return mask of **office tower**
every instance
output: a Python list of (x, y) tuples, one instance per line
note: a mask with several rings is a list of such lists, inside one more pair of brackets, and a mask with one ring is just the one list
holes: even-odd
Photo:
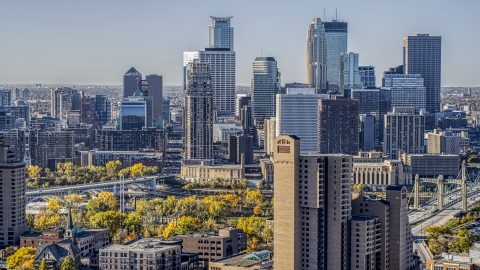
[(235, 116), (239, 118), (240, 118), (240, 112), (243, 107), (251, 104), (251, 96), (250, 96), (247, 94), (238, 94), (236, 95), (235, 106)]
[(318, 143), (317, 145), (318, 153), (325, 154), (335, 153), (357, 155), (359, 148), (359, 104), (358, 100), (346, 100), (337, 97), (336, 99), (324, 100), (318, 100)]
[(77, 90), (66, 87), (60, 87), (51, 90), (51, 117), (58, 118), (62, 115), (65, 115), (67, 111), (72, 110), (80, 110), (80, 95)]
[(303, 156), (300, 152), (300, 139), (293, 135), (282, 135), (275, 138), (274, 157), (274, 194), (275, 198), (274, 207), (274, 224), (275, 238), (274, 245), (275, 255), (274, 266), (275, 270), (308, 269), (348, 269), (348, 218), (350, 214), (351, 197), (350, 192), (352, 165), (352, 156), (339, 154), (333, 155), (311, 154)]
[(275, 115), (275, 95), (280, 93), (280, 73), (277, 67), (277, 63), (274, 57), (257, 57), (253, 62), (253, 75), (251, 83), (252, 101), (252, 110), (253, 118), (260, 118), (258, 117), (269, 118)]
[(185, 152), (184, 159), (211, 159), (213, 156), (213, 103), (211, 81), (209, 67), (209, 63), (194, 63), (190, 66), (189, 75), (189, 79), (185, 97), (185, 106), (184, 110), (185, 120)]
[(210, 16), (212, 19), (212, 25), (209, 26), (209, 48), (218, 48), (229, 49), (230, 51), (234, 51), (234, 29), (231, 25), (230, 19), (234, 17), (218, 17)]
[(0, 106), (6, 106), (11, 105), (12, 101), (12, 95), (11, 90), (5, 89), (1, 89), (0, 92)]
[(431, 36), (428, 34), (418, 34), (415, 36), (406, 36), (403, 40), (403, 56), (404, 74), (420, 74), (424, 80), (424, 84), (426, 91), (426, 111), (430, 113), (440, 112), (440, 106), (441, 74), (441, 36)]
[(26, 168), (25, 163), (19, 160), (17, 156), (9, 149), (9, 145), (5, 141), (4, 135), (0, 135), (0, 170), (2, 173), (2, 177), (0, 177), (0, 186), (4, 189), (0, 193), (2, 197), (0, 203), (2, 211), (2, 217), (0, 223), (0, 247), (4, 248), (8, 246), (19, 245), (20, 235), (30, 230), (26, 221), (26, 214), (25, 209), (26, 203), (25, 198), (26, 180), (25, 182)]
[(139, 83), (142, 79), (142, 74), (137, 71), (134, 67), (132, 67), (124, 74), (123, 79), (123, 97), (126, 97), (133, 96), (139, 86)]
[(120, 113), (119, 124), (120, 130), (140, 130), (145, 127), (150, 127), (149, 123), (147, 100), (140, 98), (131, 97), (122, 99), (120, 106)]
[(306, 58), (307, 67), (306, 65), (307, 76), (306, 80), (309, 87), (314, 88), (316, 93), (327, 93), (327, 77), (326, 43), (324, 23), (322, 22), (320, 18), (313, 18), (313, 19), (309, 26), (307, 40), (307, 47)]
[(392, 159), (396, 159), (399, 158), (399, 150), (403, 151), (408, 154), (424, 153), (424, 142), (425, 116), (422, 114), (416, 114), (414, 107), (408, 108), (393, 108), (393, 112), (386, 114), (384, 121), (384, 153)]
[(340, 66), (341, 70), (340, 83), (340, 93), (344, 94), (345, 97), (350, 98), (350, 89), (359, 89), (363, 87), (363, 85), (359, 71), (359, 56), (357, 53), (349, 52), (347, 53), (342, 53), (340, 57)]
[(195, 63), (193, 62), (199, 61), (200, 51), (196, 50), (198, 51), (187, 51), (183, 52), (183, 82), (184, 90), (188, 89), (187, 88), (188, 82), (188, 72), (190, 69), (190, 64)]
[(148, 84), (148, 96), (151, 97), (152, 101), (152, 118), (155, 123), (158, 119), (158, 118), (162, 116), (163, 96), (163, 77), (156, 74), (150, 74), (145, 77)]
[(200, 61), (209, 64), (209, 70), (210, 74), (213, 99), (213, 109), (216, 110), (219, 115), (226, 116), (234, 115), (235, 105), (235, 52), (224, 48), (206, 48), (205, 51), (200, 51)]
[(359, 148), (364, 151), (370, 151), (374, 149), (375, 143), (375, 117), (372, 115), (360, 114), (360, 137)]
[(11, 117), (13, 121), (20, 119), (24, 119), (27, 127), (30, 127), (30, 121), (31, 117), (30, 114), (30, 104), (22, 100), (17, 100), (10, 106), (5, 106), (4, 108), (9, 112)]
[(97, 95), (92, 99), (93, 101), (93, 108), (95, 119), (99, 126), (102, 126), (109, 122), (112, 118), (111, 117), (111, 101), (104, 95)]
[(229, 157), (228, 161), (238, 164), (242, 164), (242, 155), (245, 159), (244, 164), (253, 164), (253, 144), (254, 146), (253, 136), (241, 134), (232, 134), (228, 136), (228, 153)]
[(165, 125), (170, 124), (171, 120), (170, 109), (170, 99), (164, 99), (162, 103), (163, 103), (162, 108), (162, 118), (164, 122)]
[(340, 61), (340, 55), (347, 52), (347, 36), (348, 26), (347, 22), (342, 22), (335, 20), (328, 22), (324, 22), (326, 47), (326, 51), (327, 79), (327, 85), (328, 91), (335, 92), (340, 92), (340, 78), (341, 74)]
[(361, 83), (362, 81), (363, 88), (371, 89), (372, 88), (376, 88), (376, 81), (375, 70), (374, 66), (359, 66), (359, 72), (361, 79)]
[(22, 98), (24, 101), (28, 101), (29, 99), (29, 90), (28, 88), (24, 88), (22, 94)]
[(152, 149), (163, 153), (165, 144), (165, 136), (163, 130), (158, 130), (155, 128), (145, 128), (141, 130), (101, 130), (97, 131), (97, 139), (96, 143), (99, 151), (137, 151), (140, 149)]
[(383, 72), (382, 85), (383, 88), (385, 82), (384, 81), (387, 75), (398, 74), (404, 74), (404, 66), (402, 65), (398, 65), (398, 66), (391, 68), (390, 68), (386, 71)]
[(451, 131), (441, 131), (436, 129), (432, 132), (428, 133), (428, 145), (427, 152), (430, 154), (451, 154), (458, 155), (467, 151), (464, 151), (470, 147), (470, 141), (468, 137), (468, 132), (463, 131), (459, 134)]
[(325, 94), (315, 94), (315, 88), (287, 88), (287, 94), (276, 94), (276, 136), (283, 134), (287, 134), (294, 135), (300, 138), (302, 141), (300, 152), (303, 154), (310, 153), (317, 153), (318, 134), (318, 101), (322, 99), (326, 99), (329, 97)]
[(424, 79), (418, 74), (387, 74), (383, 81), (383, 85), (381, 89), (386, 90), (390, 92), (391, 104), (391, 108), (396, 107), (414, 107), (416, 113), (418, 113), (426, 108), (426, 99), (425, 97), (426, 89), (424, 86)]
[(268, 156), (269, 155), (273, 155), (274, 149), (273, 150), (274, 144), (274, 140), (276, 136), (277, 138), (276, 131), (276, 117), (272, 117), (269, 119), (265, 119), (264, 122), (264, 149)]

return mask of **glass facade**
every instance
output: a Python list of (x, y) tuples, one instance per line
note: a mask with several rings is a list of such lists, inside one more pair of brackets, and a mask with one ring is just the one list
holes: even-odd
[(350, 98), (350, 89), (358, 89), (362, 87), (361, 77), (359, 71), (359, 56), (357, 53), (350, 52), (346, 53), (341, 53), (341, 68), (342, 74), (340, 78), (340, 93), (344, 94), (345, 97)]
[(327, 85), (328, 91), (336, 91), (340, 92), (340, 81), (341, 71), (340, 64), (341, 60), (340, 55), (347, 52), (347, 32), (348, 26), (346, 22), (330, 21), (332, 22), (324, 22), (325, 33), (326, 47)]
[(209, 48), (227, 48), (231, 50), (229, 51), (234, 51), (234, 31), (233, 27), (230, 27), (230, 21), (232, 17), (215, 17), (211, 16), (212, 20), (212, 24), (209, 28)]
[(276, 94), (281, 93), (280, 80), (280, 75), (275, 58), (271, 57), (257, 57), (253, 62), (253, 75), (251, 83), (252, 95), (252, 110), (253, 118), (269, 118), (275, 116), (275, 112)]
[(324, 25), (320, 18), (314, 18), (309, 26), (308, 32), (307, 43), (307, 83), (311, 88), (315, 88), (316, 93), (326, 93), (326, 54), (325, 31)]
[(374, 88), (376, 87), (376, 83), (375, 68), (372, 66), (359, 66), (359, 71), (363, 87), (364, 88)]
[(123, 101), (121, 105), (120, 120), (120, 130), (140, 130), (148, 125), (146, 121), (147, 117), (147, 106), (145, 101), (142, 101)]

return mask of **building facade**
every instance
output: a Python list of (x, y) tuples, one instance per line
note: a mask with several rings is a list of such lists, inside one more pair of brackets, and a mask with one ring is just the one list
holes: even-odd
[(307, 64), (306, 68), (307, 74), (306, 81), (309, 87), (315, 89), (315, 93), (327, 93), (327, 82), (326, 75), (327, 77), (326, 52), (326, 46), (325, 29), (324, 24), (320, 18), (313, 18), (310, 24), (308, 29), (307, 42), (307, 55), (306, 53)]
[(400, 156), (401, 160), (404, 164), (408, 164), (412, 169), (412, 176), (419, 175), (419, 177), (432, 178), (436, 178), (441, 175), (446, 179), (451, 178), (456, 178), (460, 170), (460, 155), (434, 154), (410, 154), (402, 153)]
[(64, 115), (67, 111), (72, 110), (80, 110), (80, 95), (77, 90), (66, 87), (60, 87), (51, 90), (51, 117), (60, 117), (60, 115)]
[(146, 76), (145, 77), (145, 78), (148, 84), (148, 96), (151, 97), (152, 101), (152, 119), (155, 123), (158, 119), (158, 118), (162, 116), (163, 100), (163, 77), (156, 74), (151, 74)]
[(333, 20), (324, 22), (325, 34), (326, 54), (327, 76), (327, 87), (328, 91), (335, 92), (339, 92), (343, 90), (340, 87), (340, 80), (342, 72), (339, 59), (341, 54), (347, 52), (347, 38), (348, 26), (347, 22)]
[(165, 137), (164, 130), (152, 128), (137, 130), (98, 130), (97, 133), (96, 146), (99, 151), (137, 151), (141, 149), (152, 149), (156, 151), (163, 152), (165, 149)]
[(359, 70), (359, 53), (347, 52), (340, 55), (340, 67), (341, 71), (340, 82), (340, 92), (344, 94), (345, 97), (350, 97), (350, 89), (358, 89), (363, 88), (363, 84), (361, 78)]
[(381, 89), (384, 91), (389, 91), (390, 100), (391, 104), (391, 109), (394, 107), (414, 107), (416, 113), (418, 113), (426, 108), (426, 91), (424, 85), (424, 79), (418, 74), (387, 74), (383, 80), (383, 85)]
[(142, 74), (137, 71), (134, 67), (132, 67), (124, 74), (123, 79), (123, 97), (127, 98), (125, 97), (133, 96), (139, 86), (139, 84), (142, 79)]
[(359, 72), (363, 88), (371, 89), (372, 88), (376, 88), (376, 81), (375, 70), (374, 66), (359, 66)]
[[(268, 156), (269, 155), (273, 155), (274, 139), (277, 136), (276, 131), (276, 117), (272, 117), (269, 119), (265, 119), (264, 122), (264, 148)], [(277, 110), (277, 114), (278, 116), (278, 112)], [(277, 107), (278, 109), (278, 104)]]
[(241, 134), (231, 134), (228, 139), (228, 153), (229, 157), (228, 161), (238, 164), (242, 163), (242, 154), (245, 159), (245, 164), (253, 164), (253, 149), (254, 141), (253, 136)]
[(451, 131), (441, 131), (436, 129), (432, 132), (428, 133), (428, 144), (427, 153), (432, 154), (451, 154), (458, 155), (465, 152), (470, 146), (470, 141), (468, 137), (468, 132), (454, 133)]
[(384, 191), (388, 185), (413, 185), (412, 166), (403, 163), (399, 160), (386, 160), (375, 162), (361, 162), (357, 163), (354, 158), (353, 169), (353, 184), (362, 184), (376, 190)]
[(216, 165), (210, 160), (190, 160), (186, 163), (182, 164), (180, 174), (180, 178), (187, 181), (196, 182), (201, 182), (213, 180), (217, 178), (221, 178), (230, 183), (233, 181), (239, 181), (245, 178), (245, 168), (243, 158), (239, 165), (220, 165), (222, 164)]
[(212, 23), (209, 27), (209, 48), (225, 48), (231, 50), (229, 51), (234, 51), (234, 29), (231, 25), (231, 17), (220, 17), (210, 16)]
[(253, 62), (253, 75), (251, 83), (252, 101), (252, 112), (253, 118), (269, 118), (275, 116), (275, 95), (280, 93), (281, 88), (280, 85), (280, 73), (277, 67), (277, 62), (274, 57), (257, 57)]

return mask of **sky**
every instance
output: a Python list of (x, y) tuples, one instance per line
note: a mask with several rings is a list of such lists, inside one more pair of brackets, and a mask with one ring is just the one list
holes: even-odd
[(208, 27), (211, 23), (210, 16), (231, 16), (235, 34), (237, 85), (250, 85), (253, 59), (259, 55), (275, 57), (282, 75), (282, 83), (305, 82), (306, 40), (308, 26), (313, 17), (319, 17), (329, 19), (335, 18), (335, 9), (339, 20), (348, 21), (348, 50), (359, 53), (360, 65), (370, 65), (375, 66), (378, 85), (385, 69), (402, 64), (402, 41), (404, 36), (425, 33), (442, 36), (442, 86), (480, 86), (480, 77), (478, 65), (480, 58), (480, 17), (478, 13), (480, 1), (476, 0), (405, 0), (401, 1), (367, 0), (362, 1), (346, 0), (299, 0), (295, 1), (277, 0), (178, 0), (174, 1), (162, 0), (92, 0), (72, 1), (34, 0), (12, 1), (0, 1), (0, 85), (9, 84), (35, 83), (121, 85), (123, 74), (132, 66), (144, 75), (155, 73), (163, 76), (165, 85), (182, 85), (182, 51), (201, 50), (208, 46)]

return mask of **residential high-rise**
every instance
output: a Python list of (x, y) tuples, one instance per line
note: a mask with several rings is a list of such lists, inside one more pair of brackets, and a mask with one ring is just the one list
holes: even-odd
[(358, 89), (363, 88), (363, 85), (359, 71), (359, 57), (358, 53), (349, 52), (347, 53), (342, 53), (340, 56), (340, 66), (341, 70), (340, 83), (340, 87), (339, 92), (349, 99), (350, 93), (351, 89)]
[(183, 82), (184, 90), (188, 89), (187, 88), (188, 82), (188, 72), (190, 69), (190, 64), (200, 60), (199, 59), (200, 51), (196, 50), (198, 51), (187, 51), (183, 52)]
[(184, 110), (185, 120), (185, 150), (184, 159), (211, 159), (213, 155), (213, 94), (209, 67), (209, 63), (193, 63), (190, 67), (188, 84), (185, 97), (185, 106)]
[(337, 92), (341, 92), (340, 85), (340, 76), (342, 75), (341, 71), (340, 62), (340, 55), (347, 52), (347, 36), (348, 26), (347, 22), (333, 20), (331, 21), (324, 22), (326, 47), (326, 54), (327, 76), (327, 85), (328, 91)]
[(392, 159), (396, 159), (399, 158), (399, 150), (403, 151), (408, 154), (424, 153), (424, 141), (425, 119), (424, 114), (415, 114), (415, 108), (412, 107), (408, 108), (393, 108), (393, 112), (386, 114), (384, 121), (384, 153)]
[(318, 101), (318, 141), (317, 147), (318, 153), (325, 154), (346, 154), (357, 155), (359, 148), (359, 104), (358, 100), (348, 100), (336, 97), (336, 99), (326, 99)]
[(269, 118), (275, 115), (275, 101), (276, 103), (275, 95), (280, 93), (280, 73), (277, 66), (277, 62), (274, 57), (257, 57), (253, 62), (253, 75), (251, 83), (252, 101), (252, 112), (253, 118)]
[(145, 128), (141, 130), (101, 130), (97, 131), (96, 144), (99, 151), (138, 151), (141, 149), (152, 149), (159, 152), (163, 152), (165, 149), (165, 138), (164, 131), (153, 128)]
[(3, 189), (0, 193), (2, 197), (0, 204), (2, 211), (2, 217), (0, 223), (0, 247), (4, 248), (8, 246), (18, 245), (21, 235), (29, 230), (29, 227), (26, 221), (26, 215), (25, 208), (26, 204), (25, 195), (26, 183), (25, 179), (26, 171), (26, 166), (24, 162), (20, 161), (10, 149), (3, 135), (0, 135), (0, 172), (2, 173), (2, 177), (0, 177), (0, 185)]
[(315, 93), (327, 93), (327, 77), (326, 43), (324, 23), (322, 22), (320, 18), (313, 18), (313, 19), (309, 26), (307, 38), (306, 67), (307, 75), (306, 81), (309, 86), (310, 87), (315, 89)]
[(200, 62), (207, 63), (209, 64), (209, 68), (210, 74), (213, 99), (213, 109), (217, 111), (218, 115), (230, 116), (234, 114), (235, 106), (235, 64), (236, 60), (235, 52), (226, 48), (206, 48), (205, 51), (200, 51)]
[(229, 51), (234, 51), (234, 29), (231, 25), (231, 17), (217, 17), (211, 16), (212, 20), (212, 25), (209, 26), (209, 48), (225, 48), (231, 50)]
[(11, 117), (13, 121), (21, 119), (25, 119), (26, 127), (30, 127), (30, 121), (31, 117), (30, 112), (30, 104), (27, 102), (23, 100), (17, 100), (10, 106), (5, 106), (4, 108), (9, 112)]
[(44, 131), (36, 130), (24, 134), (30, 136), (30, 143), (29, 147), (31, 152), (31, 159), (32, 165), (37, 165), (43, 168), (49, 168), (54, 172), (56, 169), (56, 164), (60, 162), (73, 162), (75, 157), (75, 133), (72, 131)]
[(394, 107), (414, 107), (417, 114), (422, 110), (425, 110), (426, 106), (424, 79), (418, 74), (387, 74), (383, 80), (383, 85), (381, 89), (385, 91), (389, 91), (391, 103), (390, 109)]
[(440, 112), (440, 106), (441, 74), (441, 36), (431, 36), (428, 34), (416, 34), (418, 35), (404, 37), (403, 42), (403, 56), (404, 74), (420, 74), (424, 80), (424, 84), (426, 91), (426, 111), (430, 113)]
[(274, 268), (278, 270), (337, 269), (347, 270), (350, 263), (347, 260), (349, 252), (348, 245), (348, 219), (350, 215), (351, 193), (350, 191), (353, 156), (338, 154), (334, 155), (311, 154), (303, 156), (300, 152), (300, 139), (293, 135), (282, 135), (275, 138), (274, 155), (274, 195), (276, 199), (274, 203), (274, 226), (275, 236), (274, 247), (275, 253)]
[(152, 103), (152, 119), (155, 123), (158, 119), (158, 118), (162, 116), (163, 96), (163, 77), (156, 74), (150, 74), (145, 77), (146, 80), (148, 84), (148, 96), (151, 97)]
[(57, 118), (61, 115), (65, 115), (67, 111), (72, 110), (80, 110), (80, 95), (76, 89), (72, 89), (67, 87), (60, 87), (51, 90), (51, 117)]
[(361, 79), (362, 85), (363, 83), (363, 88), (371, 89), (376, 87), (376, 83), (375, 68), (372, 66), (359, 66), (359, 72)]
[(317, 153), (318, 139), (318, 101), (329, 98), (327, 94), (315, 94), (315, 89), (311, 88), (287, 88), (287, 94), (276, 94), (276, 100), (276, 136), (279, 136), (283, 134), (288, 134), (298, 136), (302, 141), (300, 153), (304, 154), (309, 153)]
[(142, 79), (142, 74), (137, 71), (134, 67), (132, 67), (124, 74), (123, 79), (123, 97), (126, 97), (133, 96), (139, 86), (139, 83)]
[(276, 136), (277, 138), (276, 131), (276, 117), (272, 117), (269, 119), (265, 119), (264, 122), (264, 148), (267, 155), (273, 155), (274, 149), (274, 140)]

